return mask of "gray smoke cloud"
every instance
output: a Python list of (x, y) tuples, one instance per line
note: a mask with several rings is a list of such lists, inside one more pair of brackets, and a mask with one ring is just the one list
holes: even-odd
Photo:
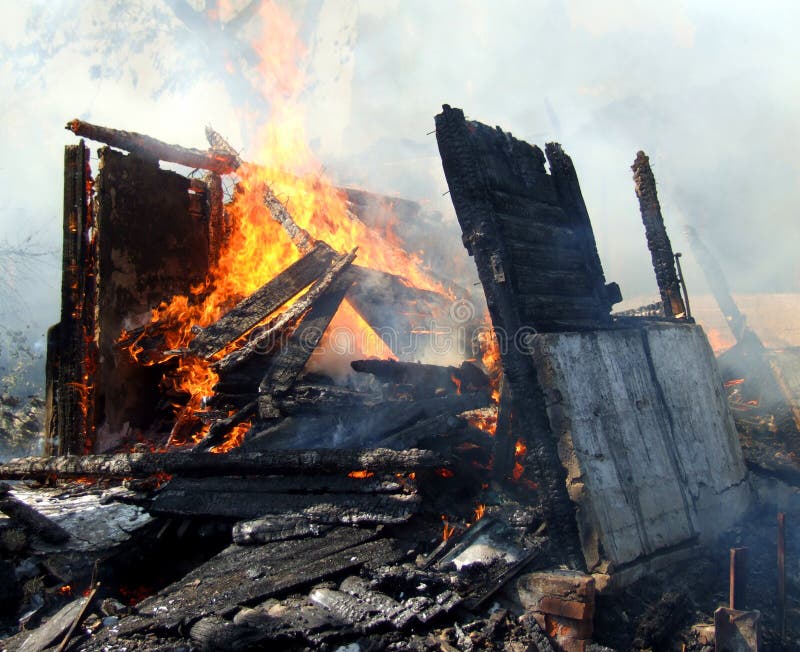
[[(559, 140), (576, 163), (608, 280), (619, 281), (625, 296), (657, 296), (629, 168), (639, 148), (650, 155), (674, 249), (687, 249), (681, 225), (691, 222), (714, 249), (737, 292), (796, 292), (800, 281), (794, 248), (798, 239), (797, 194), (800, 92), (794, 70), (800, 46), (792, 31), (800, 18), (800, 4), (776, 1), (763, 6), (714, 0), (701, 3), (675, 2), (560, 0), (505, 2), (393, 0), (378, 3), (349, 0), (286, 1), (279, 4), (291, 13), (307, 46), (303, 103), (309, 140), (335, 182), (408, 197), (442, 213), (457, 242), (459, 235), (431, 129), (442, 102), (461, 107), (472, 118), (497, 125), (532, 143)], [(203, 125), (211, 123), (247, 154), (255, 144), (255, 126), (269, 118), (269, 104), (256, 92), (253, 41), (256, 18), (232, 20), (249, 2), (206, 3), (202, 0), (93, 1), (2, 3), (0, 27), (0, 244), (35, 235), (39, 244), (60, 251), (62, 145), (76, 141), (62, 126), (70, 117), (137, 131), (186, 146), (205, 147)], [(14, 280), (22, 301), (1, 296), (0, 320), (30, 320), (41, 326), (58, 321), (60, 269), (57, 255)], [(688, 254), (685, 273), (694, 292), (706, 291), (702, 275)], [(209, 33), (202, 20), (218, 9), (221, 28)]]

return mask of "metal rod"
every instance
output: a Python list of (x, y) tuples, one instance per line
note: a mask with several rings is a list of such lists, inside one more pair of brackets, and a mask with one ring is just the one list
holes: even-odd
[(685, 308), (685, 316), (687, 320), (691, 320), (691, 312), (688, 292), (680, 260), (682, 253), (678, 252), (674, 254), (674, 255), (678, 276), (678, 280), (682, 290)]
[(778, 513), (777, 518), (777, 554), (778, 588), (779, 620), (780, 635), (782, 640), (785, 640), (786, 628), (786, 597), (785, 574), (785, 513)]
[(743, 609), (746, 599), (746, 558), (747, 548), (731, 548), (730, 553), (729, 576), (729, 608), (735, 610)]

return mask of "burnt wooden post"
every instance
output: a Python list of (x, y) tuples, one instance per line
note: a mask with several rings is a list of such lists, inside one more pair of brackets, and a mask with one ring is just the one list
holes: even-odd
[(675, 267), (675, 260), (669, 237), (666, 230), (656, 189), (656, 182), (649, 163), (649, 158), (640, 150), (632, 166), (636, 194), (638, 198), (643, 223), (645, 227), (646, 237), (666, 317), (680, 317), (686, 315), (686, 308), (681, 295), (679, 282)]
[(594, 328), (610, 323), (610, 307), (620, 299), (617, 284), (606, 286), (588, 216), (572, 161), (556, 143), (546, 146), (551, 175), (546, 173), (544, 152), (497, 129), (465, 119), (463, 111), (444, 105), (442, 113), (436, 116), (437, 141), (454, 208), (462, 230), (464, 246), (474, 258), (500, 349), (506, 387), (511, 391), (512, 437), (499, 437), (495, 451), (495, 472), (501, 477), (509, 477), (514, 460), (514, 444), (521, 438), (526, 446), (525, 467), (538, 484), (546, 516), (562, 550), (573, 565), (583, 567), (574, 512), (565, 485), (566, 474), (558, 456), (545, 408), (545, 402), (531, 353), (530, 340), (537, 332)]
[(91, 205), (92, 181), (89, 166), (89, 151), (82, 141), (77, 145), (65, 147), (63, 247), (62, 255), (61, 322), (48, 335), (48, 362), (52, 365), (47, 377), (48, 407), (45, 451), (49, 454), (79, 454), (88, 452), (93, 444), (94, 404), (94, 373), (97, 362), (95, 341), (96, 265), (93, 213)]

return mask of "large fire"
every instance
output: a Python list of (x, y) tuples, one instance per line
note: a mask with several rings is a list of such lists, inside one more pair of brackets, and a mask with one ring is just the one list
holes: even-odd
[[(269, 1), (260, 8), (261, 21), (267, 31), (256, 45), (262, 60), (257, 68), (272, 109), (269, 124), (259, 133), (259, 146), (250, 158), (256, 163), (245, 163), (235, 172), (238, 179), (232, 203), (226, 207), (234, 228), (206, 282), (185, 295), (176, 296), (153, 311), (151, 327), (126, 347), (133, 360), (141, 364), (155, 364), (177, 356), (177, 368), (166, 373), (162, 385), (172, 395), (189, 396), (187, 403), (175, 403), (176, 425), (169, 443), (178, 444), (201, 440), (207, 429), (196, 416), (203, 412), (202, 399), (210, 395), (219, 378), (210, 364), (227, 353), (223, 350), (209, 361), (184, 353), (194, 336), (193, 327), (205, 327), (215, 322), (239, 301), (248, 296), (301, 256), (294, 243), (263, 203), (266, 188), (287, 208), (294, 221), (314, 238), (343, 253), (358, 247), (357, 264), (397, 275), (411, 286), (448, 295), (448, 291), (423, 270), (420, 258), (403, 250), (389, 233), (381, 235), (350, 214), (344, 192), (335, 187), (308, 146), (296, 98), (304, 85), (300, 62), (305, 50), (287, 13)], [(348, 328), (353, 334), (354, 356), (392, 358), (392, 354), (346, 300), (335, 318), (337, 328)], [(169, 353), (156, 359), (143, 359), (141, 342), (155, 329), (164, 340), (160, 349)], [(243, 423), (231, 433), (225, 443), (214, 450), (222, 452), (238, 444), (248, 426)]]

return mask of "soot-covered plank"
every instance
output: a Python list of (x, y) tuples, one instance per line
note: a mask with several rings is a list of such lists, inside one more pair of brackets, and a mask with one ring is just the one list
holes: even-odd
[(288, 541), (253, 547), (231, 546), (169, 587), (138, 605), (138, 617), (122, 620), (119, 628), (120, 634), (129, 634), (136, 631), (173, 629), (178, 626), (190, 624), (207, 615), (229, 616), (241, 606), (251, 606), (271, 597), (289, 593), (329, 577), (357, 569), (366, 563), (393, 563), (403, 558), (404, 554), (393, 540), (383, 539), (370, 541), (375, 535), (374, 531), (357, 528), (337, 528), (324, 537), (295, 541)]
[(325, 244), (319, 244), (307, 254), (295, 262), (239, 303), (215, 323), (202, 330), (188, 346), (196, 354), (202, 357), (207, 357), (215, 353), (244, 334), (317, 279), (329, 268), (337, 253)]

